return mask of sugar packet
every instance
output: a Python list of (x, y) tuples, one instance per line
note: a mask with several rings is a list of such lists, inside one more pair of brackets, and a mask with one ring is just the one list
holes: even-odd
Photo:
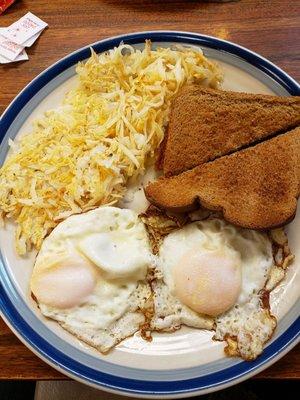
[(25, 50), (23, 50), (13, 61), (8, 59), (5, 57), (1, 55), (0, 56), (0, 64), (6, 64), (10, 63), (15, 62), (26, 60), (30, 59), (29, 58)]
[[(2, 31), (2, 35), (13, 42), (24, 47), (24, 44), (35, 35), (42, 31), (46, 27), (49, 25), (30, 12), (28, 13), (11, 25), (3, 30)], [(26, 46), (30, 46), (27, 43)]]
[(23, 51), (24, 47), (17, 44), (13, 42), (5, 37), (1, 35), (0, 36), (0, 55), (10, 60), (10, 61), (14, 61), (21, 52)]

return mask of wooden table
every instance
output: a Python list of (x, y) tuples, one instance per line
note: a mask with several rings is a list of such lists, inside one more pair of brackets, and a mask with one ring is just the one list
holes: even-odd
[[(75, 1), (65, 0), (18, 1), (0, 17), (0, 26), (7, 26), (30, 10), (48, 23), (49, 27), (28, 51), (29, 61), (4, 66), (0, 66), (0, 115), (21, 89), (46, 67), (76, 49), (103, 38), (128, 32), (163, 29), (192, 31), (227, 39), (258, 52), (275, 63), (296, 79), (300, 79), (299, 57), (300, 51), (300, 1), (278, 0), (244, 0), (222, 4), (198, 1), (144, 0), (137, 1), (125, 0), (79, 0)], [(61, 374), (49, 367), (32, 353), (16, 338), (5, 324), (0, 319), (0, 379), (60, 379), (64, 378)], [(291, 379), (300, 377), (300, 347), (298, 346), (273, 366), (260, 374), (255, 378)]]

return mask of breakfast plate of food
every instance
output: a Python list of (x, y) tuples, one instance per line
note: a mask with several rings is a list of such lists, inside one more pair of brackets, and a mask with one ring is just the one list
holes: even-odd
[(300, 215), (297, 206), (300, 188), (300, 87), (292, 78), (266, 59), (238, 45), (212, 37), (187, 32), (156, 31), (129, 34), (100, 41), (70, 54), (41, 73), (11, 103), (1, 118), (0, 189), (1, 315), (18, 337), (43, 360), (66, 375), (97, 388), (134, 397), (157, 398), (177, 398), (203, 394), (233, 385), (262, 371), (288, 352), (299, 341), (300, 233)]

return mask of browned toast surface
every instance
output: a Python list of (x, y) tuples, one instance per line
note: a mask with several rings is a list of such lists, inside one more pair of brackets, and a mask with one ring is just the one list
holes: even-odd
[(181, 212), (195, 209), (199, 204), (208, 209), (222, 211), (225, 219), (234, 224), (251, 229), (267, 229), (284, 225), (294, 217), (300, 190), (300, 126), (294, 130), (238, 152), (199, 166), (173, 177), (163, 178), (148, 185), (145, 190), (146, 196), (151, 203), (159, 207), (170, 211)]
[(233, 152), (241, 148), (279, 133), (292, 129), (300, 124), (300, 97), (283, 97), (254, 94), (230, 92), (204, 88), (198, 85), (190, 85), (182, 88), (173, 101), (168, 128), (167, 138), (161, 149), (161, 153), (158, 164), (166, 176), (172, 176), (219, 157)]

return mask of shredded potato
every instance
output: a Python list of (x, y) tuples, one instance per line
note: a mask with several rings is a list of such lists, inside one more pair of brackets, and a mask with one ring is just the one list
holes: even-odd
[(56, 109), (46, 112), (43, 117), (35, 122), (32, 132), (22, 136), (19, 141), (9, 141), (11, 152), (0, 171), (0, 200), (1, 218), (11, 218), (17, 223), (16, 236), (16, 249), (19, 254), (24, 254), (34, 247), (39, 249), (45, 236), (62, 220), (72, 214), (83, 212), (103, 204), (114, 204), (124, 195), (127, 180), (144, 173), (148, 160), (153, 156), (164, 135), (164, 128), (167, 123), (171, 99), (184, 83), (198, 82), (216, 88), (222, 79), (222, 75), (217, 65), (206, 59), (200, 50), (185, 47), (151, 49), (151, 42), (146, 42), (144, 50), (139, 50), (124, 44), (106, 53), (98, 55), (93, 52), (87, 62), (78, 64), (76, 71), (79, 79), (78, 87), (66, 94), (62, 105)]

